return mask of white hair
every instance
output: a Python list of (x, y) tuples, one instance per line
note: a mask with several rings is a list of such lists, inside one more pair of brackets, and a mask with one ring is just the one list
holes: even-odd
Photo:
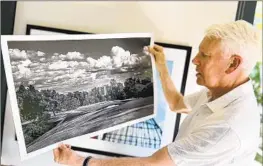
[(243, 68), (247, 75), (249, 75), (253, 69), (262, 52), (262, 40), (261, 36), (260, 31), (255, 28), (257, 27), (255, 27), (249, 23), (243, 20), (239, 20), (234, 22), (222, 24), (215, 24), (209, 27), (206, 31), (206, 37), (209, 38), (213, 39), (217, 39), (221, 41), (223, 45), (223, 48), (227, 51), (232, 55), (238, 55), (242, 57), (243, 61), (241, 65), (242, 69)]

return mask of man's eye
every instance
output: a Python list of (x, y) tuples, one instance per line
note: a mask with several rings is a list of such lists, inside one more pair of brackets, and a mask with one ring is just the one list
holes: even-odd
[(208, 57), (209, 55), (202, 53), (201, 52), (201, 56), (204, 57)]
[(205, 54), (201, 53), (199, 54), (203, 57), (207, 56)]

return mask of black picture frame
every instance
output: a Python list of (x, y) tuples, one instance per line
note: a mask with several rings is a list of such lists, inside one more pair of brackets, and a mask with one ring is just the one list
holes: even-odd
[[(179, 45), (164, 43), (160, 42), (156, 42), (154, 43), (164, 47), (179, 49), (185, 50), (187, 52), (186, 59), (184, 67), (184, 72), (183, 76), (182, 81), (180, 92), (184, 95), (186, 83), (190, 60), (192, 49), (192, 47), (188, 46)], [(48, 27), (39, 25), (27, 24), (26, 27), (26, 35), (30, 35), (32, 30), (39, 30), (53, 32), (61, 33), (66, 34), (94, 34), (96, 33), (84, 32), (78, 31), (65, 29), (61, 29), (52, 27)], [(103, 155), (115, 157), (134, 157), (117, 153), (107, 152), (99, 150), (90, 149), (86, 149), (86, 148), (72, 146), (72, 149), (75, 150), (83, 152), (99, 154), (99, 155)], [(173, 141), (176, 137), (179, 129), (181, 114), (177, 114), (175, 124), (175, 128), (173, 136)]]
[(70, 30), (66, 29), (62, 29), (50, 27), (43, 26), (30, 24), (27, 24), (26, 27), (26, 35), (30, 35), (30, 31), (33, 30), (42, 30), (46, 31), (55, 32), (67, 34), (95, 34), (93, 33), (85, 32)]
[(257, 3), (257, 1), (239, 1), (238, 4), (236, 16), (235, 20), (244, 20), (252, 24), (253, 24), (255, 15), (255, 11)]

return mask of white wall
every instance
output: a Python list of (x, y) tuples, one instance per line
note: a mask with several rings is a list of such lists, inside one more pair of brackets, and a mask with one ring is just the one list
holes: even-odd
[[(193, 51), (192, 55), (195, 55), (200, 41), (202, 38), (205, 28), (214, 23), (218, 23), (234, 21), (237, 8), (237, 2), (167, 2), (99, 2), (18, 2), (16, 16), (14, 31), (15, 34), (25, 34), (26, 24), (33, 24), (83, 31), (97, 33), (108, 33), (131, 32), (153, 32), (155, 40), (159, 42), (163, 42), (193, 46)], [(187, 94), (194, 91), (198, 88), (195, 83), (195, 73), (193, 72), (193, 67), (191, 64), (187, 83), (186, 92)]]
[[(193, 47), (191, 59), (193, 58), (197, 51), (198, 45), (202, 38), (204, 30), (210, 25), (216, 23), (221, 23), (233, 21), (235, 18), (237, 7), (237, 2), (229, 2), (225, 1), (217, 2), (182, 2), (184, 1), (176, 2), (110, 2), (36, 2), (21, 2), (17, 2), (17, 8), (14, 31), (15, 34), (25, 34), (26, 24), (33, 24), (60, 28), (97, 33), (109, 33), (132, 32), (153, 32), (154, 34), (155, 41), (176, 44), (188, 45)], [(52, 161), (52, 152), (48, 153), (19, 165), (37, 165), (51, 165)], [(200, 88), (200, 87), (195, 84), (195, 72), (194, 67), (191, 63), (189, 71), (186, 88), (186, 94), (193, 92)]]

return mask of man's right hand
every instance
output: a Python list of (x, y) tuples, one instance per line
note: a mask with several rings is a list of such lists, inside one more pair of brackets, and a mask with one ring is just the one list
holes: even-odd
[(161, 72), (167, 69), (165, 57), (163, 50), (163, 47), (160, 46), (155, 44), (153, 47), (148, 46), (145, 48), (147, 48), (146, 52), (147, 50), (155, 60), (157, 69), (160, 73)]
[(175, 112), (182, 113), (188, 113), (189, 111), (186, 106), (184, 102), (182, 94), (176, 89), (174, 84), (172, 80), (170, 74), (169, 76), (168, 69), (166, 63), (165, 55), (164, 54), (163, 47), (160, 46), (155, 44), (153, 47), (146, 47), (145, 50), (146, 51), (152, 55), (155, 60), (156, 66), (158, 71), (160, 75), (160, 79), (162, 84), (163, 91), (170, 108), (170, 110)]

